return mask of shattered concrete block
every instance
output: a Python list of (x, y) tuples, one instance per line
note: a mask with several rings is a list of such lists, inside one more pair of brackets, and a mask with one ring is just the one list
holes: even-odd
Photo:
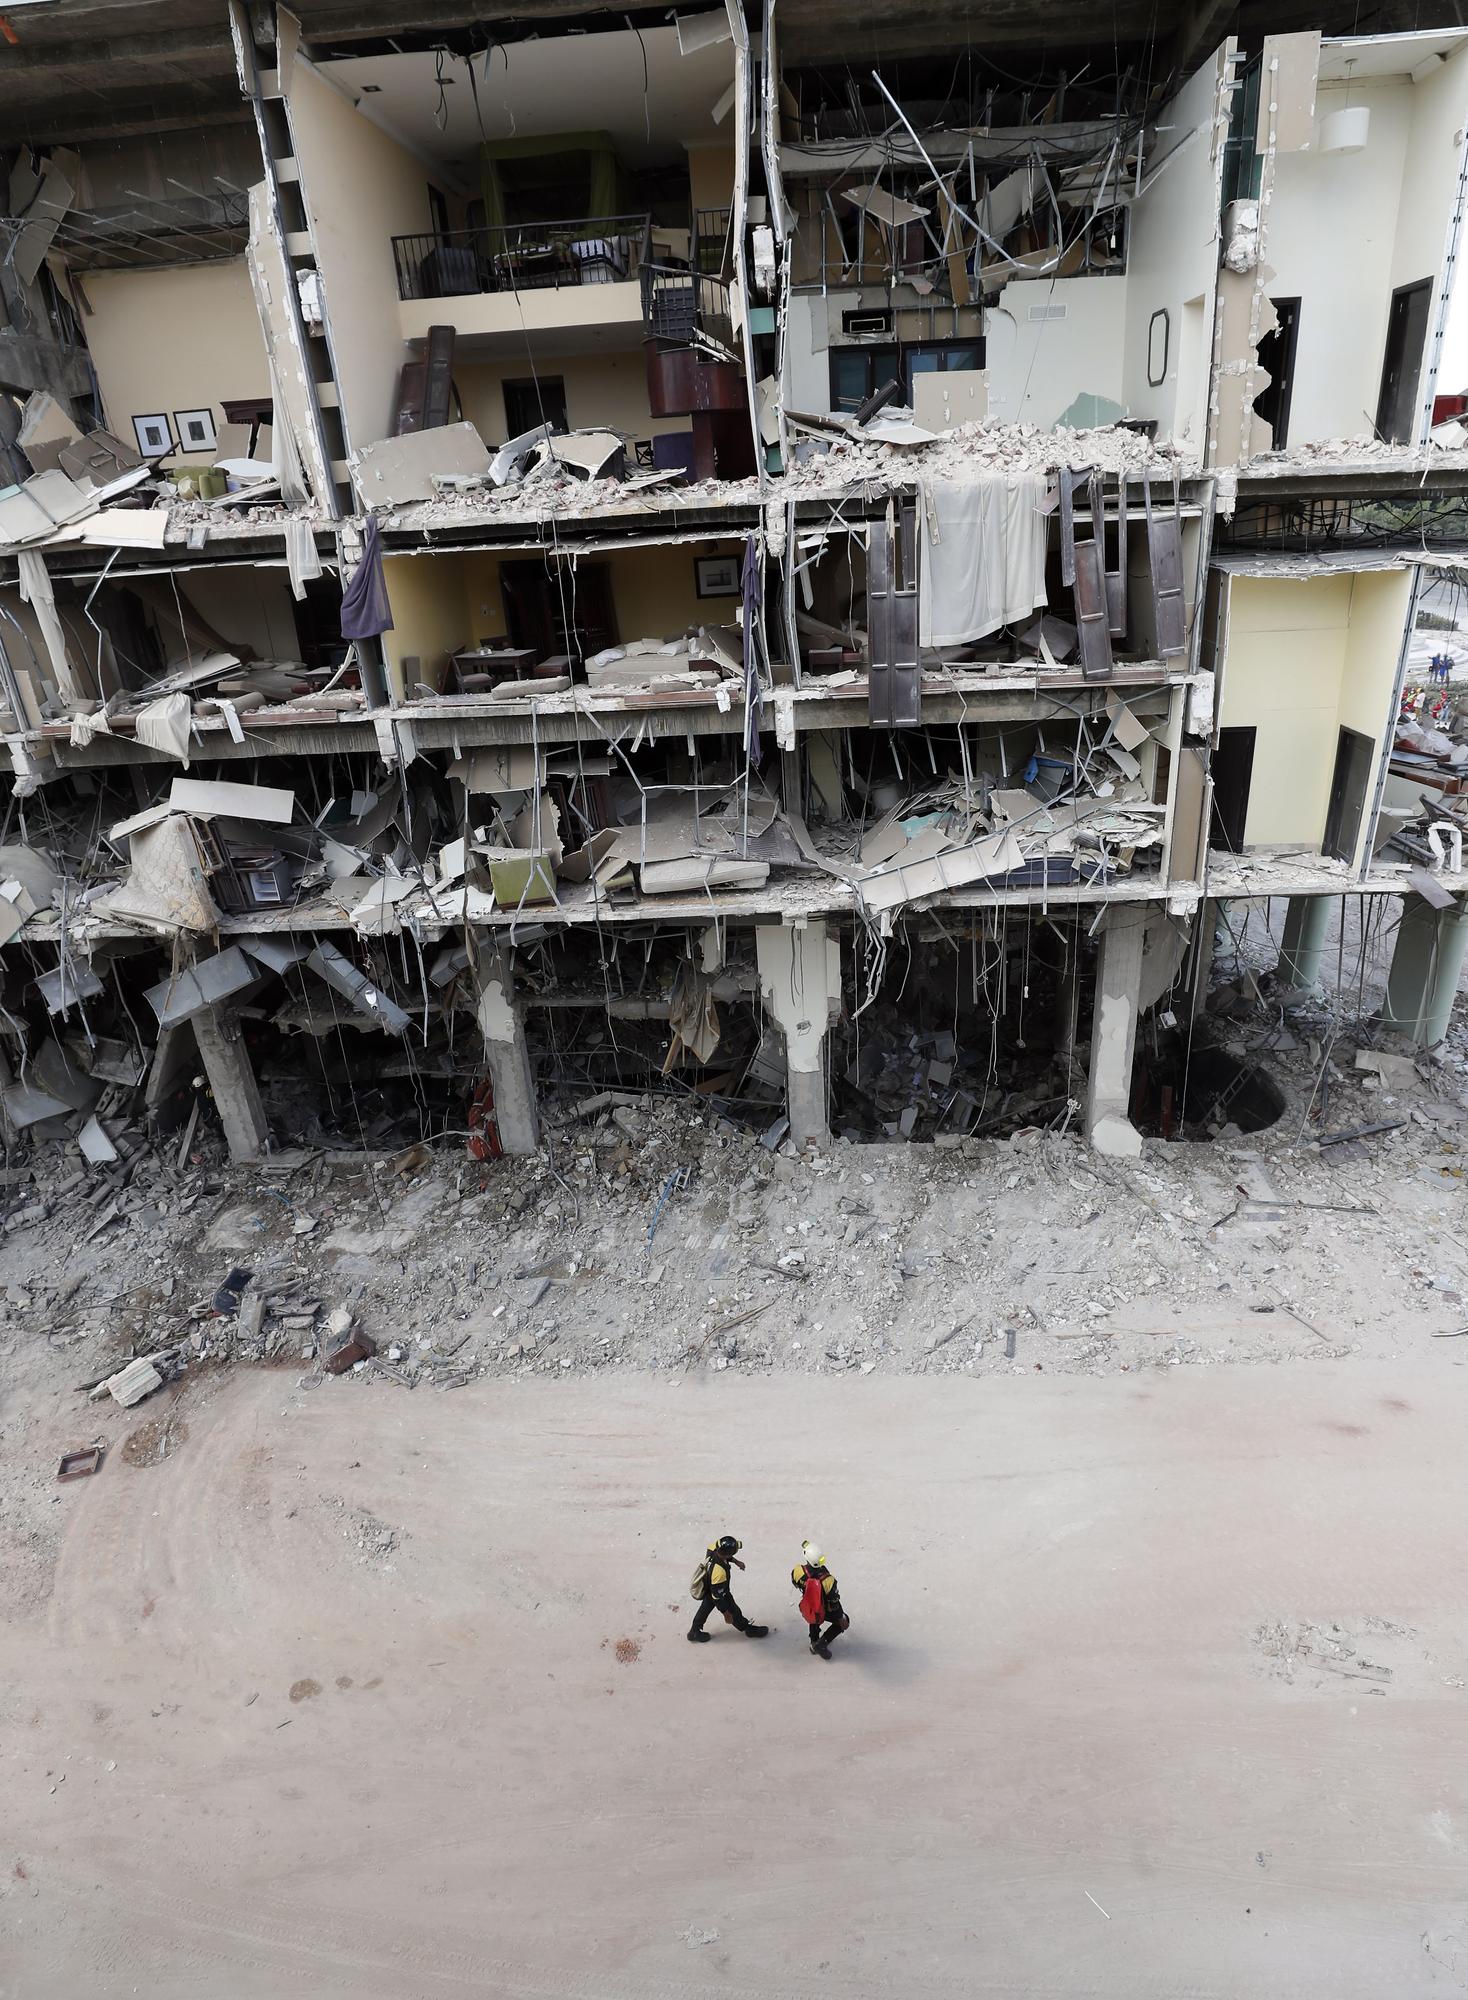
[(152, 1360), (141, 1357), (109, 1379), (105, 1386), (115, 1402), (124, 1408), (131, 1407), (162, 1386), (164, 1378)]

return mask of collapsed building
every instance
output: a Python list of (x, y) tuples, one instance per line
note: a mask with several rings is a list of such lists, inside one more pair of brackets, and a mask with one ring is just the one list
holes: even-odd
[[(1403, 717), (1418, 600), (1468, 554), (1468, 403), (1439, 378), (1468, 171), (1468, 31), (1181, 33), (1153, 49), (1140, 19), (1092, 74), (1084, 21), (1041, 6), (1028, 42), (986, 59), (982, 20), (891, 19), (854, 67), (829, 21), (801, 6), (646, 17), (548, 9), (464, 25), (452, 9), (233, 4), (200, 32), (201, 81), (100, 123), (64, 95), (68, 55), (37, 15), (34, 72), (54, 93), (13, 91), (0, 339), (0, 719), (10, 779), (0, 848), (1, 1100), (8, 1132), (61, 1139), (106, 1164), (139, 1125), (197, 1118), (202, 1074), (231, 1154), (452, 1136), (478, 1156), (535, 1151), (547, 1116), (658, 1088), (796, 1147), (844, 1136), (950, 1141), (1046, 1123), (1125, 1156), (1150, 1132), (1208, 1129), (1233, 1086), (1190, 1093), (1177, 1059), (1204, 1002), (1220, 905), (1288, 897), (1278, 990), (1310, 987), (1342, 896), (1401, 914), (1384, 1026), (1426, 1047), (1442, 1037), (1466, 943), (1457, 736)], [(223, 44), (230, 102), (208, 89)]]

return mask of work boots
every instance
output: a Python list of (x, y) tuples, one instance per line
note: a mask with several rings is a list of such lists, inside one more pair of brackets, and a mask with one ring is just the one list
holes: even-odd
[(745, 1636), (758, 1639), (768, 1635), (769, 1628), (765, 1625), (755, 1624), (748, 1624), (745, 1628)]

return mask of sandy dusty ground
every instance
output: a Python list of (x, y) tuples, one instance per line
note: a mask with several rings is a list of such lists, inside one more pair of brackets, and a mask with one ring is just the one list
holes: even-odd
[[(603, 2000), (840, 1995), (1393, 1996), (1468, 1988), (1468, 1612), (1463, 1460), (1468, 1354), (1446, 1341), (1412, 1362), (1150, 1372), (1146, 1378), (806, 1380), (794, 1376), (482, 1381), (450, 1397), (407, 1396), (244, 1369), (183, 1385), (168, 1459), (136, 1466), (114, 1451), (100, 1477), (56, 1492), (65, 1527), (50, 1596), (0, 1632), (0, 1995), (201, 1996), (581, 1996)], [(726, 1526), (746, 1539), (745, 1605), (777, 1626), (769, 1641), (685, 1645), (687, 1575), (705, 1538)], [(830, 1666), (808, 1656), (786, 1575), (803, 1532), (827, 1538), (855, 1623)]]

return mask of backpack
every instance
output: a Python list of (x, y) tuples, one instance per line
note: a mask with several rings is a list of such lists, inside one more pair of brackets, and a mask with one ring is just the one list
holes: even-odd
[(825, 1611), (825, 1598), (821, 1577), (808, 1572), (804, 1583), (800, 1600), (800, 1614), (809, 1625), (822, 1623)]
[(690, 1587), (690, 1597), (701, 1600), (708, 1591), (711, 1557), (705, 1556), (693, 1572)]

